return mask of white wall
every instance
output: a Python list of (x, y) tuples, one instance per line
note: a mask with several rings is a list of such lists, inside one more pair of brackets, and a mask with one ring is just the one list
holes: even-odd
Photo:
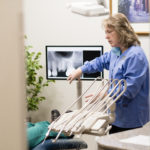
[(25, 122), (24, 124), (25, 116), (25, 78), (24, 74), (25, 74), (24, 60), (23, 37), (23, 27), (22, 20), (23, 22), (22, 13), (22, 1), (18, 0), (8, 1), (8, 0), (1, 1), (0, 8), (0, 16), (1, 20), (0, 27), (0, 53), (1, 51), (0, 58), (0, 95), (0, 150), (26, 150), (26, 141)]
[[(25, 24), (25, 33), (28, 38), (28, 43), (34, 46), (34, 51), (40, 51), (43, 53), (41, 63), (45, 66), (45, 46), (48, 45), (104, 45), (106, 51), (110, 48), (105, 39), (104, 31), (101, 28), (101, 21), (105, 17), (85, 17), (75, 14), (71, 13), (66, 7), (67, 2), (71, 2), (72, 1), (60, 0), (50, 0), (52, 1), (46, 0), (45, 1), (39, 0), (25, 0), (24, 3), (25, 10), (24, 8), (25, 18), (24, 22)], [(64, 107), (68, 105), (70, 102), (76, 98), (76, 83), (69, 85), (67, 81), (56, 81), (56, 83), (52, 83), (43, 93), (47, 98), (47, 101), (41, 103), (41, 108), (38, 112), (32, 113), (36, 116), (36, 120), (44, 120), (48, 118), (50, 110), (54, 108), (58, 108), (61, 112)], [(41, 74), (45, 75), (45, 67)]]
[[(34, 51), (41, 51), (43, 55), (42, 56), (41, 63), (45, 66), (45, 46), (48, 45), (103, 45), (105, 52), (111, 48), (105, 39), (104, 32), (101, 27), (101, 21), (108, 16), (94, 17), (86, 17), (71, 13), (66, 7), (66, 3), (74, 1), (68, 0), (24, 0), (24, 7), (25, 21), (24, 19), (25, 27), (25, 33), (28, 37), (28, 43), (34, 46)], [(46, 96), (47, 100), (41, 103), (39, 111), (31, 113), (34, 122), (35, 121), (48, 120), (50, 116), (50, 110), (54, 109), (58, 109), (62, 112), (66, 106), (67, 106), (75, 100), (77, 92), (76, 85), (76, 80), (70, 86), (67, 81), (56, 81), (56, 83), (52, 83), (49, 87), (44, 90), (42, 94)], [(140, 39), (142, 43), (142, 47), (143, 47), (147, 56), (150, 61), (150, 53), (149, 37), (145, 36), (141, 36)], [(92, 82), (88, 81), (84, 81), (83, 86), (83, 92), (86, 88)], [(45, 76), (45, 68), (40, 72)], [(93, 150), (92, 143), (89, 146), (89, 150)], [(105, 77), (108, 78), (108, 73), (105, 71)], [(95, 139), (92, 137), (88, 138), (86, 136), (85, 139)]]

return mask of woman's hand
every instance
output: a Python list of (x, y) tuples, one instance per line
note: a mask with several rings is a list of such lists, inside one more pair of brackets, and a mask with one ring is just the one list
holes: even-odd
[[(85, 96), (85, 98), (89, 98), (93, 96), (93, 94), (92, 94)], [(85, 102), (88, 102), (89, 100), (90, 99), (86, 99)]]
[[(97, 98), (101, 97), (101, 99), (102, 99), (107, 96), (107, 95), (106, 91), (104, 94), (104, 92), (100, 92), (93, 100), (91, 103), (93, 103)], [(85, 97), (85, 98), (89, 98), (95, 95), (91, 94), (86, 96)], [(89, 100), (90, 99), (86, 99), (85, 102), (88, 102)]]
[(68, 80), (70, 84), (74, 79), (76, 79), (80, 80), (80, 78), (81, 74), (82, 76), (82, 70), (79, 68), (75, 70), (68, 76), (67, 80)]

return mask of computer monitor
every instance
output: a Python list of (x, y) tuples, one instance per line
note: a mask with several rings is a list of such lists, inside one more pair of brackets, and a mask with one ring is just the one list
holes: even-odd
[[(67, 46), (57, 46), (51, 45), (53, 46), (46, 46), (46, 77), (48, 80), (52, 80), (52, 79), (56, 80), (67, 79), (68, 76), (71, 72), (84, 64), (84, 62), (89, 61), (93, 59), (102, 55), (103, 53), (103, 46), (99, 45), (95, 46), (96, 45), (90, 46)], [(87, 74), (84, 73), (81, 77), (82, 80), (90, 80), (94, 79), (99, 76), (103, 78), (103, 72), (99, 73)]]

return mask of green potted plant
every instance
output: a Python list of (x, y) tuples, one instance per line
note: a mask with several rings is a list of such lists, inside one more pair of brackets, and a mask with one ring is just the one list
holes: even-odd
[(39, 109), (39, 106), (38, 106), (41, 101), (45, 100), (45, 97), (43, 96), (41, 96), (42, 89), (47, 86), (49, 86), (49, 82), (54, 82), (54, 80), (50, 80), (44, 81), (44, 79), (43, 77), (38, 75), (39, 70), (43, 68), (43, 67), (40, 63), (41, 52), (34, 53), (36, 52), (31, 51), (32, 47), (31, 45), (27, 45), (29, 46), (25, 46), (26, 62), (26, 91), (27, 109), (29, 111), (34, 111)]

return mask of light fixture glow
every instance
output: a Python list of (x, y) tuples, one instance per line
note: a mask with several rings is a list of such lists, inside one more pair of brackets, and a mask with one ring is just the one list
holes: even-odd
[(71, 12), (86, 16), (97, 16), (109, 14), (108, 4), (104, 1), (106, 0), (97, 0), (97, 2), (73, 2), (69, 4), (68, 3), (68, 8), (70, 8)]

